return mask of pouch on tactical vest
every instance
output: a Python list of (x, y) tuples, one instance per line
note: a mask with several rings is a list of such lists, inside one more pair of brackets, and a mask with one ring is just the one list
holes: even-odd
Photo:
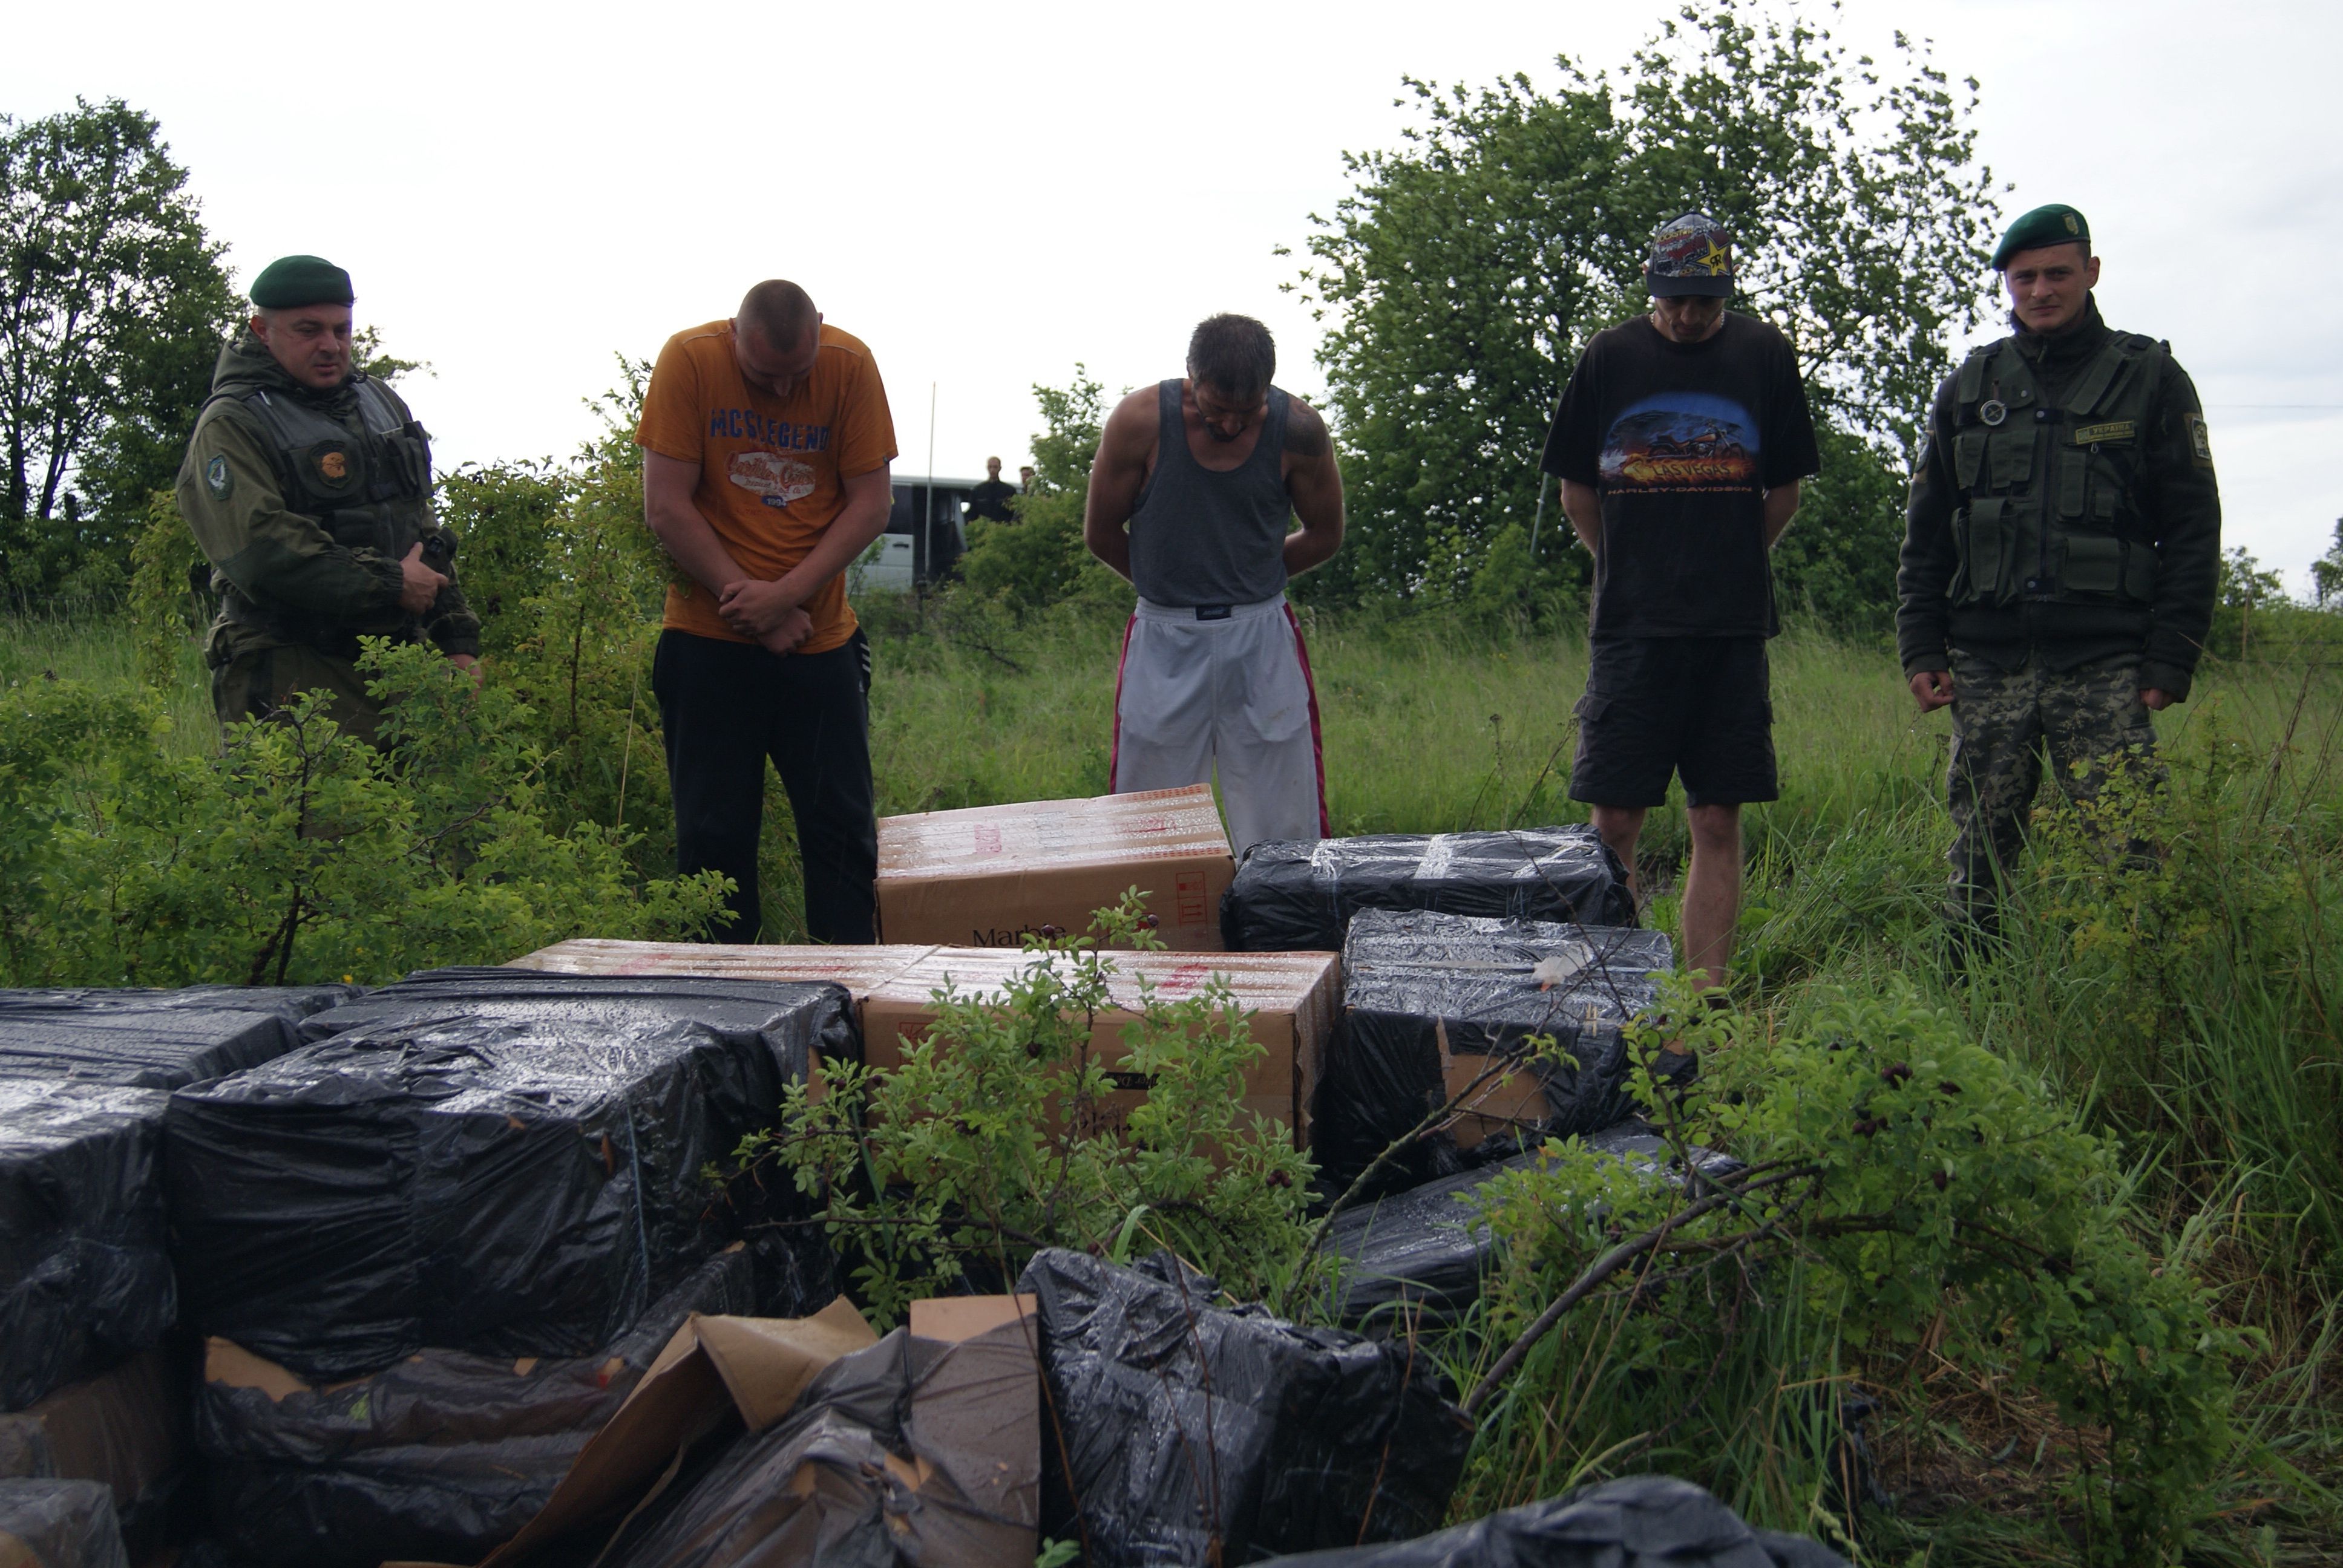
[[(353, 385), (361, 431), (357, 440), (347, 422), (288, 396), (260, 388), (232, 394), (257, 417), (270, 441), (280, 486), (289, 508), (317, 517), (335, 542), (348, 549), (368, 549), (397, 561), (434, 528), (428, 504), (432, 478), (427, 430), (410, 417), (380, 381), (368, 376)], [(250, 600), (231, 587), (223, 596), (223, 615), (230, 622), (355, 658), (360, 628), (326, 626)], [(417, 633), (410, 617), (403, 629), (410, 638)]]
[(2087, 367), (2063, 410), (2045, 400), (2033, 367), (2008, 337), (1972, 352), (1957, 374), (1951, 457), (1954, 479), (1962, 499), (1951, 520), (1958, 564), (1946, 595), (1952, 603), (2004, 607), (2026, 599), (2151, 603), (2158, 568), (2152, 526), (2137, 499), (2145, 488), (2146, 445), (2163, 347), (2146, 337), (2116, 333)]

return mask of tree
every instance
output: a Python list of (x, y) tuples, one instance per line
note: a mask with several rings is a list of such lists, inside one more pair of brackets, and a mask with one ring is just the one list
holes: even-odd
[(1802, 596), (1819, 605), (1855, 597), (1833, 575), (1893, 576), (1894, 529), (1877, 503), (1904, 470), (1933, 388), (1948, 367), (1950, 330), (1978, 319), (1986, 243), (1997, 217), (1988, 171), (1973, 165), (1975, 81), (1956, 91), (1926, 48), (1899, 35), (1889, 64), (1848, 55), (1825, 31), (1795, 17), (1754, 19), (1732, 0), (1666, 23), (1614, 79), (1561, 57), (1552, 89), (1521, 74), (1478, 91), (1408, 80), (1423, 121), (1405, 129), (1401, 149), (1345, 156), (1354, 188), (1312, 237), (1299, 284), (1329, 327), (1320, 356), (1340, 426), (1354, 533), (1345, 568), (1310, 584), (1322, 594), (1449, 595), (1461, 590), (1502, 528), (1531, 526), (1539, 498), (1538, 451), (1569, 367), (1592, 333), (1644, 309), (1643, 264), (1651, 230), (1689, 206), (1704, 208), (1735, 233), (1741, 307), (1778, 324), (1794, 343), (1819, 417), (1846, 440), (1825, 440), (1827, 512), (1810, 505), (1794, 532), (1807, 535), (1785, 560), (1817, 579)]
[(156, 119), (115, 99), (96, 106), (77, 98), (75, 110), (22, 123), (0, 114), (0, 583), (20, 595), (120, 580), (152, 490), (169, 484), (193, 419), (209, 388), (213, 360), (236, 305), (220, 260), (224, 248), (206, 236), (184, 170), (171, 160)]
[(2325, 556), (2312, 563), (2310, 568), (2315, 602), (2319, 608), (2343, 609), (2343, 519), (2338, 519), (2335, 527), (2334, 543)]

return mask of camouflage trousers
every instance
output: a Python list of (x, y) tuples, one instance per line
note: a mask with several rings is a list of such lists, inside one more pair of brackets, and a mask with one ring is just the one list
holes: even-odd
[(2047, 669), (2033, 658), (2016, 669), (2002, 669), (1955, 651), (1952, 658), (1954, 736), (1946, 789), (1956, 835), (1947, 855), (1951, 874), (1947, 916), (1957, 924), (1994, 930), (2000, 890), (2015, 869), (2047, 754), (2053, 777), (2070, 801), (2094, 800), (2107, 782), (2111, 762), (2127, 754), (2147, 759), (2150, 779), (2160, 783), (2165, 774), (2154, 759), (2155, 737), (2148, 711), (2139, 695), (2137, 659), (2123, 655), (2061, 671)]
[(216, 715), (223, 725), (270, 717), (301, 692), (322, 689), (332, 694), (327, 713), (347, 732), (373, 743), (381, 718), (380, 709), (366, 690), (366, 676), (351, 662), (308, 646), (290, 645), (238, 651), (212, 671)]

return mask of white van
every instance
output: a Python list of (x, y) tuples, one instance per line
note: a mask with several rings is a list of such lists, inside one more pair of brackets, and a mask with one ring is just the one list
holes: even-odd
[(870, 590), (909, 593), (916, 587), (940, 582), (965, 550), (967, 503), (980, 479), (900, 475), (892, 477), (892, 507), (885, 532), (848, 571), (849, 595)]

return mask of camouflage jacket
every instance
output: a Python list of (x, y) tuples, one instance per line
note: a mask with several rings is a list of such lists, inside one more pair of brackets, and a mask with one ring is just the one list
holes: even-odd
[[(361, 635), (433, 642), (447, 654), (478, 654), (480, 627), (454, 580), (453, 543), (433, 518), (427, 434), (387, 385), (361, 374), (327, 393), (296, 383), (247, 328), (225, 347), (175, 487), (177, 507), (211, 566), (223, 607), (211, 636), (215, 665), (251, 649), (298, 644), (350, 658)], [(403, 556), (418, 542), (447, 547), (433, 566), (452, 579), (424, 617), (409, 617), (399, 607)]]

